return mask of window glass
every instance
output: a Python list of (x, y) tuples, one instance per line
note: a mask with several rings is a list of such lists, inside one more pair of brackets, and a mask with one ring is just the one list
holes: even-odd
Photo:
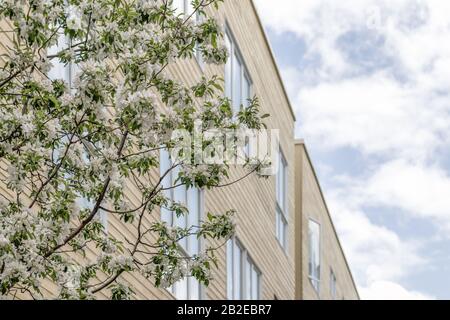
[(285, 213), (286, 205), (286, 161), (281, 151), (280, 150), (278, 157), (278, 163), (279, 169), (277, 175), (277, 200), (280, 207), (283, 213)]
[[(48, 77), (53, 80), (60, 79), (64, 81), (69, 84), (70, 82), (70, 66), (60, 62), (59, 58), (57, 57), (51, 59), (52, 66), (48, 73)], [(60, 34), (57, 39), (57, 43), (48, 49), (48, 55), (51, 56), (55, 55), (59, 53), (63, 50), (69, 47), (69, 42), (64, 34)]]
[(239, 112), (242, 99), (241, 94), (242, 69), (242, 65), (240, 60), (236, 53), (237, 52), (234, 52), (233, 59), (233, 84), (232, 89), (233, 91), (232, 96), (233, 110), (235, 114)]
[(241, 249), (238, 243), (236, 241), (234, 246), (233, 267), (233, 274), (234, 278), (233, 289), (233, 299), (237, 300), (241, 299), (241, 285), (242, 281), (241, 276), (241, 271), (242, 267), (241, 262)]
[(185, 10), (185, 1), (187, 0), (173, 0), (172, 5), (173, 9), (175, 9), (175, 14), (178, 15), (184, 14)]
[(195, 8), (194, 7), (192, 4), (191, 0), (185, 0), (185, 8), (186, 16), (188, 16), (188, 17), (192, 15), (194, 11)]
[(286, 232), (287, 234), (287, 208), (286, 204), (287, 182), (287, 163), (281, 150), (279, 150), (277, 158), (278, 164), (278, 169), (276, 179), (276, 195), (277, 199), (276, 210), (276, 234), (279, 241), (282, 246), (286, 249), (287, 239)]
[(237, 300), (242, 299), (255, 300), (260, 298), (260, 280), (261, 274), (256, 266), (253, 262), (249, 254), (240, 244), (237, 239), (233, 238), (227, 242), (227, 296), (229, 300)]
[(245, 266), (246, 281), (245, 290), (245, 299), (251, 299), (252, 295), (252, 270), (253, 270), (251, 261), (248, 260), (250, 259), (246, 259)]
[[(171, 187), (172, 183), (172, 172), (167, 173), (171, 166), (171, 162), (169, 154), (166, 150), (161, 150), (160, 157), (160, 176), (163, 177), (162, 182), (162, 187), (166, 189)], [(161, 219), (169, 225), (173, 225), (172, 217), (172, 213), (169, 209), (165, 208), (161, 208)], [(171, 194), (171, 190), (165, 190), (164, 192), (166, 197), (170, 199), (172, 198)]]
[(248, 99), (250, 98), (251, 90), (251, 80), (248, 72), (245, 67), (245, 64), (240, 55), (237, 46), (233, 41), (231, 35), (227, 32), (225, 35), (225, 44), (229, 52), (229, 57), (225, 66), (225, 96), (231, 99), (233, 111), (236, 115), (240, 110), (242, 104), (244, 107), (248, 106)]
[(330, 291), (332, 299), (336, 299), (337, 294), (336, 289), (336, 277), (333, 271), (334, 270), (331, 270), (330, 277)]
[(244, 107), (248, 107), (249, 103), (250, 95), (250, 82), (247, 75), (244, 75), (243, 79), (242, 90), (242, 100), (241, 102)]
[[(88, 209), (92, 211), (95, 205), (95, 200), (91, 200), (91, 202), (88, 198), (81, 196), (81, 194), (77, 197), (76, 201), (77, 205), (83, 210)], [(101, 210), (100, 208), (94, 218), (99, 222), (103, 225), (103, 230), (106, 234), (108, 231), (108, 212)], [(84, 150), (82, 154), (82, 158), (84, 162), (88, 163), (90, 162), (90, 158), (87, 150)], [(55, 152), (55, 158), (59, 158), (59, 152)], [(68, 142), (67, 138), (62, 140), (66, 140), (63, 142)]]
[(201, 298), (200, 294), (201, 288), (200, 284), (198, 280), (192, 277), (189, 277), (188, 280), (188, 298), (191, 300), (198, 300)]
[(233, 240), (231, 239), (227, 241), (227, 292), (227, 297), (229, 300), (233, 299), (233, 278), (234, 280), (233, 273), (233, 264), (234, 266), (233, 259)]
[(284, 248), (286, 248), (287, 241), (286, 240), (287, 227), (287, 223), (283, 214), (277, 209), (276, 219), (277, 237), (280, 243), (283, 247)]
[[(198, 226), (200, 219), (199, 213), (200, 215), (200, 191), (195, 188), (189, 188), (187, 192), (188, 202), (188, 207), (189, 213), (187, 217), (188, 219), (188, 226)], [(191, 235), (188, 239), (188, 254), (192, 256), (199, 253), (199, 242), (196, 235)]]
[[(204, 61), (200, 46), (198, 42), (197, 42), (195, 46), (195, 57), (201, 69), (203, 70), (205, 66), (205, 61)], [(203, 22), (203, 18), (198, 12), (195, 14), (196, 24), (199, 25)]]
[(309, 276), (314, 287), (319, 292), (320, 272), (320, 228), (319, 224), (311, 220), (309, 222), (308, 238), (309, 246), (309, 261), (308, 266), (309, 272)]
[(188, 286), (187, 281), (188, 283), (188, 278), (184, 278), (182, 279), (173, 285), (172, 292), (178, 300), (187, 300), (188, 298)]
[(254, 300), (258, 300), (259, 298), (259, 272), (256, 268), (255, 266), (252, 267), (251, 280), (252, 290), (251, 299)]
[[(169, 201), (173, 201), (185, 206), (188, 210), (188, 214), (177, 217), (175, 213), (166, 208), (161, 208), (161, 220), (165, 222), (170, 226), (176, 226), (184, 229), (193, 226), (197, 226), (200, 224), (202, 209), (202, 191), (195, 188), (191, 188), (187, 189), (185, 185), (180, 185), (180, 181), (176, 181), (180, 170), (178, 166), (172, 169), (172, 163), (168, 150), (162, 150), (160, 154), (160, 176), (165, 175), (162, 181), (163, 188), (170, 188), (164, 192)], [(201, 287), (199, 282), (194, 278), (188, 277), (181, 280), (172, 286), (171, 290), (177, 299), (186, 299), (195, 300), (200, 299), (200, 295)], [(200, 240), (194, 235), (181, 239), (178, 243), (186, 255), (192, 256), (200, 253)]]
[(232, 44), (230, 38), (228, 34), (226, 34), (225, 37), (225, 44), (229, 52), (229, 57), (227, 60), (225, 67), (225, 96), (230, 99), (232, 98), (232, 63), (233, 57)]
[(276, 218), (276, 235), (277, 239), (280, 239), (280, 226), (281, 222), (279, 210), (277, 207)]
[(69, 79), (68, 84), (70, 89), (74, 92), (74, 80), (75, 78), (81, 70), (79, 65), (76, 63), (70, 63), (70, 69), (68, 70), (69, 74)]

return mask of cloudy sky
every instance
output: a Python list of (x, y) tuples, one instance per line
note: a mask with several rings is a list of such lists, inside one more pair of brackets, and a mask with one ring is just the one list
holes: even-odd
[(296, 134), (298, 138), (305, 138), (320, 178), (329, 205), (362, 298), (450, 299), (450, 0), (255, 0), (270, 39), (298, 118)]

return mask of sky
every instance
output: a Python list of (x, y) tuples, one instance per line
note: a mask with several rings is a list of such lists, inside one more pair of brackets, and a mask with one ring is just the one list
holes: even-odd
[(450, 299), (450, 0), (254, 0), (267, 32), (297, 117), (296, 137), (305, 139), (314, 163), (346, 255), (362, 299)]

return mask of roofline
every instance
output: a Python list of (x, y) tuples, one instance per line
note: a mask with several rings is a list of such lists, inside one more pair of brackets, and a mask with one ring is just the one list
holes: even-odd
[(344, 251), (342, 246), (338, 235), (332, 218), (330, 214), (330, 211), (328, 206), (320, 183), (315, 169), (313, 164), (307, 147), (304, 139), (296, 139), (294, 143), (299, 146), (302, 146), (312, 169), (313, 174), (316, 181), (319, 189), (320, 195), (324, 204), (329, 218), (341, 252), (344, 258), (345, 263), (350, 274), (351, 279), (357, 294), (358, 298), (361, 299), (358, 290), (358, 288), (354, 279), (352, 271), (350, 267)]
[(274, 52), (270, 43), (264, 27), (261, 20), (258, 10), (255, 5), (254, 0), (250, 0), (251, 4), (256, 16), (259, 27), (262, 32), (264, 40), (267, 46), (278, 77), (284, 94), (287, 100), (290, 111), (294, 121), (296, 121), (296, 118), (294, 110), (285, 86), (277, 63), (275, 57)]

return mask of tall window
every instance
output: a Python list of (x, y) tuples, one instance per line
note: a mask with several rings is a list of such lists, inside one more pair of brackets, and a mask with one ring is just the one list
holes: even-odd
[(235, 237), (227, 242), (227, 296), (229, 300), (260, 300), (260, 285), (261, 273), (252, 260), (248, 253)]
[[(49, 70), (48, 75), (49, 79), (54, 80), (63, 80), (66, 84), (69, 89), (73, 91), (73, 81), (74, 75), (78, 72), (79, 68), (77, 64), (70, 62), (66, 64), (60, 62), (58, 58), (52, 58), (52, 68)], [(48, 49), (48, 55), (51, 56), (55, 55), (59, 53), (63, 50), (70, 47), (71, 45), (70, 39), (61, 32), (58, 36), (57, 43)], [(108, 232), (108, 213), (103, 210), (99, 210), (95, 218), (102, 224), (105, 232)], [(83, 209), (93, 209), (95, 204), (84, 197), (79, 197), (76, 201), (79, 206)], [(87, 164), (89, 158), (87, 152), (83, 154), (83, 158)], [(55, 152), (55, 157), (59, 156), (57, 149)]]
[(320, 280), (320, 225), (313, 220), (309, 220), (308, 229), (309, 258), (308, 268), (309, 272), (309, 277), (312, 284), (315, 289), (319, 294)]
[(173, 0), (172, 5), (172, 6), (175, 10), (177, 15), (179, 15), (183, 14), (187, 16), (189, 16), (193, 13), (194, 9), (194, 8), (192, 5), (191, 0)]
[[(72, 89), (73, 85), (73, 78), (76, 73), (79, 69), (77, 64), (70, 62), (66, 64), (60, 62), (58, 58), (52, 58), (52, 67), (49, 72), (48, 75), (51, 80), (60, 79), (64, 80), (66, 82), (69, 89)], [(55, 55), (59, 53), (63, 50), (68, 48), (72, 46), (70, 38), (62, 32), (57, 33), (57, 43), (48, 49), (48, 55), (50, 56)], [(73, 14), (75, 13), (71, 12)]]
[[(195, 57), (201, 69), (204, 70), (205, 65), (205, 61), (203, 58), (202, 52), (200, 48), (200, 45), (197, 41), (195, 48)], [(197, 12), (196, 17), (196, 24), (198, 25), (202, 23), (203, 21), (203, 17), (199, 14)]]
[[(67, 83), (70, 88), (72, 80), (72, 76), (71, 67), (72, 63), (66, 64), (60, 62), (58, 58), (52, 58), (52, 67), (49, 72), (48, 75), (51, 80), (57, 80), (55, 79), (63, 80)], [(48, 56), (52, 56), (57, 54), (70, 46), (70, 40), (62, 33), (58, 35), (57, 43), (48, 49)]]
[[(165, 191), (165, 196), (170, 200), (184, 205), (188, 208), (189, 214), (178, 217), (172, 212), (166, 208), (162, 208), (161, 213), (161, 219), (170, 226), (174, 226), (182, 228), (187, 228), (200, 225), (203, 203), (203, 194), (198, 188), (187, 188), (183, 185), (172, 188), (174, 185), (179, 185), (176, 181), (179, 173), (179, 166), (172, 169), (172, 161), (168, 152), (164, 150), (161, 153), (160, 166), (161, 176), (165, 175), (162, 184), (164, 188), (171, 188)], [(173, 285), (170, 289), (177, 299), (184, 300), (197, 300), (201, 298), (201, 287), (199, 281), (192, 277), (186, 277)], [(180, 249), (188, 256), (192, 256), (198, 254), (200, 250), (200, 240), (194, 234), (179, 241)], [(166, 176), (166, 172), (169, 172)]]
[(287, 163), (285, 158), (280, 148), (278, 155), (278, 169), (276, 179), (276, 197), (277, 201), (276, 206), (276, 232), (277, 238), (282, 247), (286, 249), (287, 245), (287, 227), (288, 223), (287, 208)]
[[(191, 2), (191, 0), (173, 0), (172, 6), (175, 10), (175, 14), (178, 15), (183, 15), (184, 17), (188, 17), (192, 15), (195, 9)], [(203, 58), (202, 53), (200, 49), (199, 43), (197, 43), (195, 47), (195, 51), (194, 54), (197, 61), (202, 71), (205, 65), (205, 62)], [(202, 23), (202, 16), (197, 12), (196, 14), (191, 17), (195, 19), (195, 23), (198, 24)]]
[(241, 106), (246, 107), (248, 106), (248, 100), (250, 99), (251, 91), (251, 82), (248, 71), (246, 69), (238, 48), (233, 40), (233, 38), (229, 32), (226, 32), (225, 37), (225, 43), (229, 52), (229, 57), (225, 66), (225, 93), (227, 98), (231, 99), (234, 114), (240, 111)]
[(330, 292), (332, 299), (334, 299), (335, 300), (337, 296), (337, 286), (336, 281), (337, 283), (336, 277), (332, 269), (330, 271)]

